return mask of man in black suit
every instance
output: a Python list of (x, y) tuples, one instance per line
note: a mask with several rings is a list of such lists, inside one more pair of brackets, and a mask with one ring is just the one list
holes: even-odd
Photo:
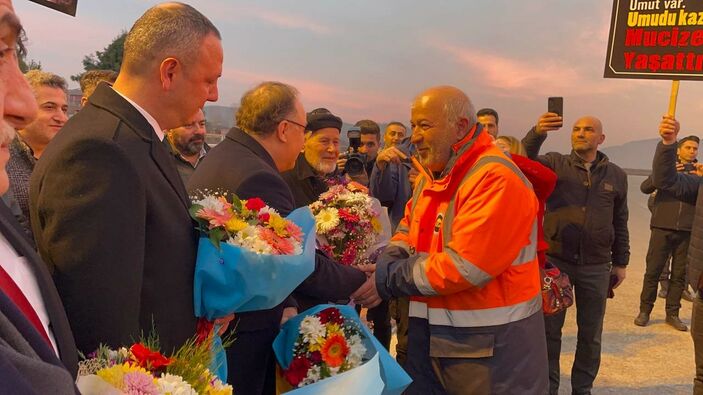
[[(0, 392), (16, 394), (51, 393), (61, 394), (78, 393), (73, 383), (76, 374), (78, 357), (73, 337), (60, 299), (47, 269), (34, 250), (11, 212), (4, 204), (0, 202)], [(8, 192), (9, 180), (5, 167), (9, 158), (9, 146), (16, 130), (30, 124), (36, 115), (37, 105), (31, 90), (20, 72), (14, 52), (8, 52), (0, 63), (0, 109), (4, 115), (0, 122), (0, 195)], [(0, 0), (0, 42), (9, 48), (18, 47), (22, 51), (22, 28), (15, 14), (10, 0)]]
[(93, 351), (102, 343), (115, 347), (128, 344), (154, 327), (160, 338), (162, 349), (168, 353), (195, 334), (196, 326), (193, 304), (193, 276), (198, 238), (188, 212), (190, 203), (184, 186), (163, 142), (163, 130), (183, 125), (208, 101), (217, 101), (217, 81), (221, 73), (223, 54), (219, 32), (207, 18), (188, 4), (166, 3), (151, 8), (135, 22), (125, 40), (121, 71), (113, 87), (101, 82), (82, 110), (69, 121), (38, 162), (30, 182), (30, 213), (38, 249), (51, 270), (76, 338), (78, 349), (85, 353)]
[[(284, 216), (289, 214), (295, 207), (294, 197), (279, 172), (293, 169), (297, 156), (303, 147), (306, 115), (295, 88), (279, 82), (265, 82), (245, 93), (242, 98), (237, 115), (237, 128), (232, 128), (224, 140), (208, 153), (189, 180), (188, 189), (191, 193), (201, 190), (225, 190), (236, 194), (243, 199), (259, 197)], [(234, 343), (227, 351), (229, 382), (241, 393), (249, 395), (271, 394), (275, 392), (274, 370), (275, 366), (271, 345), (279, 330), (280, 323), (297, 312), (290, 298), (271, 310), (238, 314)], [(314, 273), (297, 288), (296, 292), (317, 299), (319, 303), (347, 298), (366, 282), (366, 275), (356, 269), (341, 265), (318, 254)]]

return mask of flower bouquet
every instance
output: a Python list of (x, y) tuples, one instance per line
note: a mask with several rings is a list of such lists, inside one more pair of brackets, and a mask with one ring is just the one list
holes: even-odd
[(126, 395), (195, 395), (199, 394), (228, 395), (233, 393), (233, 388), (219, 380), (207, 367), (211, 362), (210, 344), (212, 337), (200, 343), (194, 339), (190, 340), (169, 358), (159, 351), (158, 341), (152, 335), (148, 340), (144, 339), (128, 348), (123, 347), (115, 350), (102, 346), (85, 360), (79, 363), (77, 386), (83, 395)]
[[(315, 247), (314, 219), (307, 207), (293, 211), (286, 219), (258, 198), (239, 199), (236, 195), (224, 192), (210, 193), (206, 191), (192, 198), (191, 215), (197, 223), (202, 235), (199, 242), (194, 281), (195, 315), (210, 321), (234, 313), (270, 309), (280, 304), (301, 283), (313, 272)], [(220, 364), (219, 377), (224, 378), (226, 364)]]
[(355, 394), (400, 394), (411, 382), (410, 378), (363, 324), (354, 309), (350, 306), (330, 305), (319, 305), (304, 312), (286, 322), (274, 342), (273, 347), (285, 381), (287, 393), (293, 395), (332, 393), (336, 395)]
[(330, 255), (339, 262), (346, 265), (353, 265), (362, 263), (374, 252), (379, 248), (384, 246), (390, 238), (390, 223), (386, 210), (380, 204), (378, 200), (371, 197), (368, 193), (366, 188), (353, 182), (342, 182), (330, 186), (329, 190), (321, 194), (318, 200), (309, 206), (315, 217), (317, 237), (322, 250)]

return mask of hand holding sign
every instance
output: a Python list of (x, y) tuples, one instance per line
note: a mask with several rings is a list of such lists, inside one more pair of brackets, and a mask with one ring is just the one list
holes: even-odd
[(679, 123), (673, 116), (669, 115), (664, 115), (660, 124), (659, 129), (659, 133), (662, 138), (663, 144), (668, 145), (675, 144), (680, 127)]
[(544, 134), (548, 132), (560, 129), (563, 125), (563, 118), (557, 114), (552, 112), (548, 112), (541, 115), (536, 124), (536, 132), (539, 134)]

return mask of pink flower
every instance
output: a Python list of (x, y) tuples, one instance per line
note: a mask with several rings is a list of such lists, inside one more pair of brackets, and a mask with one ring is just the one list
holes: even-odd
[(227, 210), (223, 212), (217, 210), (204, 208), (197, 211), (197, 216), (204, 219), (208, 221), (211, 229), (217, 227), (224, 226), (231, 219), (233, 215), (231, 211)]
[(264, 241), (268, 243), (277, 254), (284, 255), (292, 255), (295, 250), (294, 246), (289, 240), (279, 237), (272, 229), (268, 228), (261, 228), (259, 231), (259, 235)]
[(294, 239), (299, 242), (301, 242), (303, 238), (303, 233), (299, 226), (298, 226), (292, 222), (288, 222), (286, 225), (286, 230), (289, 235)]
[(141, 372), (130, 372), (124, 375), (123, 380), (126, 395), (159, 395), (159, 390), (154, 382), (154, 378), (151, 376)]

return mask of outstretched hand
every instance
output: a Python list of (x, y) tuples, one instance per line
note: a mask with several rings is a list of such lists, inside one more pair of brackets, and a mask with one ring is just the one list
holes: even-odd
[(664, 115), (660, 124), (659, 129), (659, 133), (661, 137), (664, 144), (667, 145), (675, 144), (677, 139), (678, 134), (680, 129), (680, 124), (673, 116), (669, 115)]
[(536, 124), (535, 129), (538, 134), (544, 134), (548, 132), (560, 129), (563, 125), (563, 117), (555, 113), (548, 112), (541, 115)]

